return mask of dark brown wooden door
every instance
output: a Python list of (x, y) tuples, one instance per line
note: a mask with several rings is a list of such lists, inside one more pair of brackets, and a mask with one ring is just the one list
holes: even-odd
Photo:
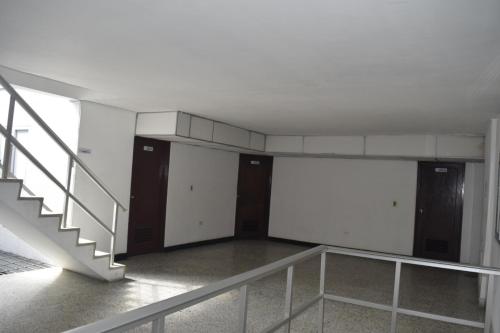
[(268, 234), (269, 211), (271, 187), (272, 168), (273, 158), (270, 156), (260, 156), (256, 155), (240, 154), (239, 170), (238, 174), (237, 205), (236, 213), (235, 234), (236, 238), (265, 238)]
[(170, 142), (139, 137), (135, 137), (134, 144), (134, 150), (132, 174), (130, 208), (129, 215), (128, 246), (127, 251), (129, 255), (148, 253), (162, 250), (164, 246), (164, 236), (168, 174), (170, 147)]
[(460, 163), (419, 162), (418, 177), (415, 234), (414, 241), (414, 256), (424, 258), (457, 262), (460, 258), (460, 252), (462, 221), (463, 193), (465, 165)]

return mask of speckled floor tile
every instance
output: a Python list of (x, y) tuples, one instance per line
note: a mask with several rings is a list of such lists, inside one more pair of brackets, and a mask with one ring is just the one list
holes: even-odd
[(27, 258), (11, 253), (0, 250), (0, 275), (10, 274), (24, 272), (46, 268), (52, 267), (48, 264), (44, 263), (37, 260)]
[[(0, 332), (59, 332), (183, 293), (296, 253), (306, 249), (300, 246), (264, 241), (236, 241), (195, 248), (133, 257), (124, 262), (128, 267), (125, 280), (112, 283), (101, 282), (70, 272), (54, 268), (36, 271), (0, 276)], [(482, 310), (477, 307), (477, 278), (453, 272), (443, 272), (415, 267), (404, 266), (401, 287), (401, 303), (410, 309), (443, 311), (441, 314), (466, 315), (469, 319), (482, 318)], [(394, 265), (387, 263), (334, 255), (328, 255), (326, 289), (339, 295), (388, 304), (392, 301)], [(166, 317), (167, 332), (234, 332), (237, 324), (238, 302), (238, 292), (233, 291)], [(249, 288), (248, 332), (258, 332), (280, 317), (284, 313), (285, 272), (280, 272), (252, 284)], [(328, 301), (325, 304), (325, 332), (348, 333), (368, 333), (387, 332), (391, 313)], [(297, 265), (295, 271), (294, 308), (317, 295), (319, 280), (319, 258)], [(401, 316), (397, 330), (405, 333), (436, 332), (477, 332), (470, 329), (447, 325), (430, 321)], [(317, 332), (318, 310), (316, 305), (294, 320), (291, 327), (291, 332)], [(130, 332), (149, 332), (151, 327), (146, 325)]]

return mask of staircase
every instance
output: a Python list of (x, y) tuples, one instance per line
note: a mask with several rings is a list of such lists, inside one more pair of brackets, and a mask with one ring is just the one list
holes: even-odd
[[(114, 281), (123, 279), (125, 272), (125, 266), (114, 262), (114, 253), (118, 208), (125, 209), (111, 192), (78, 157), (50, 128), (22, 98), (6, 80), (0, 76), (0, 84), (10, 96), (8, 119), (6, 126), (0, 124), (0, 136), (5, 137), (5, 147), (3, 157), (0, 166), (2, 170), (0, 181), (0, 222), (14, 234), (51, 260), (51, 262), (63, 268), (95, 278), (107, 281)], [(35, 156), (12, 135), (15, 108), (19, 106), (45, 131), (68, 156), (68, 168), (67, 183), (63, 184), (35, 158)], [(13, 149), (18, 153), (22, 154), (65, 194), (64, 211), (60, 214), (44, 214), (47, 208), (42, 197), (26, 196), (22, 195), (27, 187), (9, 171)], [(111, 199), (113, 212), (112, 221), (104, 222), (75, 195), (71, 185), (74, 175), (76, 165), (93, 181), (93, 183)], [(110, 236), (109, 252), (98, 251), (96, 242), (80, 237), (80, 228), (70, 226), (69, 220), (71, 216), (69, 209), (70, 202), (77, 206), (91, 218), (92, 222), (97, 224), (106, 233)]]

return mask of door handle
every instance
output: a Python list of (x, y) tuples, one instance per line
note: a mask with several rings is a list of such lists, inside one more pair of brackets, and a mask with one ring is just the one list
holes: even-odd
[(419, 210), (420, 215), (421, 214), (423, 214), (423, 210), (421, 207)]
[(131, 199), (135, 199), (135, 196), (133, 195), (130, 196)]

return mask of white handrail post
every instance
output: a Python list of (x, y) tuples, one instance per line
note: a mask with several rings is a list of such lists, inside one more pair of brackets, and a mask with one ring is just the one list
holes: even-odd
[(391, 333), (396, 333), (397, 325), (397, 312), (399, 304), (400, 279), (401, 273), (401, 265), (402, 265), (401, 261), (396, 261), (395, 274), (394, 284), (393, 301), (392, 308), (391, 329)]
[(238, 332), (243, 333), (247, 332), (246, 331), (247, 315), (248, 303), (248, 285), (244, 285), (240, 287), (239, 298), (239, 327)]
[(325, 251), (321, 253), (321, 259), (320, 257), (321, 262), (320, 267), (320, 278), (319, 291), (321, 298), (318, 304), (319, 304), (318, 330), (319, 333), (322, 333), (324, 328), (324, 300), (325, 286), (326, 264), (326, 251)]
[(484, 333), (489, 333), (491, 330), (492, 319), (493, 313), (492, 314), (493, 307), (492, 309), (494, 293), (494, 288), (495, 276), (491, 274), (490, 273), (488, 277), (487, 290), (486, 301), (485, 318), (485, 322)]
[(164, 333), (165, 331), (165, 318), (162, 314), (162, 316), (152, 321), (152, 333)]
[(71, 192), (71, 182), (72, 178), (74, 161), (72, 157), (68, 156), (69, 160), (67, 174), (67, 179), (66, 188), (67, 192), (65, 194), (65, 198), (63, 222), (63, 227), (65, 228), (67, 227), (68, 215), (69, 198), (69, 194), (67, 193)]
[(111, 230), (112, 232), (111, 236), (110, 255), (110, 265), (111, 267), (114, 263), (115, 248), (116, 240), (116, 236), (118, 212), (118, 207), (119, 207), (116, 201), (114, 202), (113, 213), (113, 217)]
[(13, 123), (15, 103), (15, 98), (11, 94), (10, 98), (9, 109), (8, 113), (7, 126), (7, 134), (5, 137), (5, 148), (4, 152), (3, 161), (2, 178), (7, 179), (9, 174), (11, 155), (12, 148), (11, 141)]
[(286, 333), (290, 333), (291, 321), (292, 309), (293, 287), (294, 266), (293, 265), (288, 267), (287, 272), (287, 281), (285, 299), (285, 318), (287, 318), (288, 319), (286, 324), (284, 325), (284, 329)]

